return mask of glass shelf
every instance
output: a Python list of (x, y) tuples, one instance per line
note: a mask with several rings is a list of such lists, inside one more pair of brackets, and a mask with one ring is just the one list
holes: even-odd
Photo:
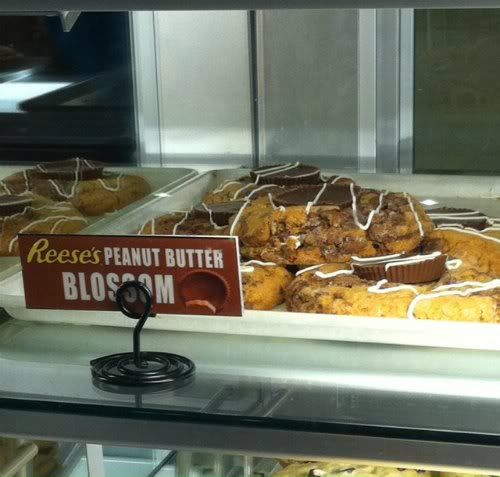
[(157, 447), (199, 446), (232, 450), (244, 448), (257, 453), (332, 457), (332, 448), (342, 458), (370, 459), (411, 463), (411, 456), (419, 455), (418, 466), (473, 466), (490, 472), (500, 468), (500, 383), (498, 379), (500, 355), (493, 352), (338, 343), (171, 332), (144, 331), (144, 348), (183, 354), (194, 360), (197, 366), (196, 378), (182, 388), (149, 393), (138, 390), (130, 395), (104, 391), (93, 386), (88, 363), (92, 358), (131, 349), (131, 329), (32, 323), (7, 319), (0, 327), (0, 419), (2, 432), (37, 436), (42, 428), (45, 436)]

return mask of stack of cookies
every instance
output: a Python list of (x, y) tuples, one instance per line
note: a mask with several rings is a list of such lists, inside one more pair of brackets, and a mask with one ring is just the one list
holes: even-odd
[(350, 178), (341, 176), (323, 177), (318, 168), (297, 163), (270, 166), (253, 170), (244, 178), (224, 182), (206, 195), (203, 202), (190, 210), (170, 213), (147, 221), (138, 232), (143, 234), (235, 235), (239, 238), (242, 257), (248, 260), (241, 268), (246, 308), (269, 310), (284, 302), (289, 311), (379, 317), (496, 322), (500, 320), (500, 239), (492, 234), (498, 230), (498, 222), (479, 213), (458, 210), (454, 216), (456, 221), (465, 217), (469, 222), (448, 223), (445, 216), (451, 214), (450, 210), (438, 210), (429, 216), (416, 198), (404, 192), (392, 192), (363, 188)]
[(118, 210), (150, 193), (150, 186), (142, 177), (138, 176), (107, 172), (103, 164), (79, 158), (39, 165), (14, 174), (0, 181), (0, 256), (18, 255), (17, 233), (75, 233), (83, 229), (87, 224), (87, 217), (97, 216)]

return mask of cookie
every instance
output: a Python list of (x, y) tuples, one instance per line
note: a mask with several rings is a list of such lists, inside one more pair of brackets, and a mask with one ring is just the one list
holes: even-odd
[(324, 477), (339, 476), (394, 477), (430, 477), (431, 473), (427, 471), (414, 469), (384, 467), (372, 465), (355, 464), (336, 461), (330, 461), (326, 462), (295, 462), (290, 464), (279, 471), (274, 473), (273, 476), (292, 477)]
[[(486, 322), (494, 323), (500, 321), (500, 280), (486, 274), (470, 269), (466, 272), (447, 272), (441, 280), (430, 284), (414, 285), (391, 283), (386, 280), (375, 281), (365, 280), (357, 276), (349, 269), (332, 269), (327, 265), (306, 271), (295, 278), (286, 291), (286, 302), (288, 311), (293, 311), (371, 317)], [(468, 273), (468, 280), (464, 280), (464, 273)]]
[(140, 235), (227, 235), (229, 231), (229, 226), (219, 226), (208, 218), (203, 218), (197, 217), (189, 210), (184, 212), (172, 212), (150, 219), (143, 224), (137, 232)]
[[(313, 202), (321, 199), (320, 192), (334, 186), (325, 186), (314, 189), (315, 197), (312, 192), (300, 200), (302, 205), (283, 206), (272, 203), (266, 207), (261, 204), (251, 204), (247, 206), (233, 226), (234, 234), (239, 236), (242, 243), (242, 255), (248, 258), (290, 265), (309, 265), (334, 262), (350, 262), (352, 256), (367, 257), (397, 253), (407, 253), (416, 250), (433, 227), (432, 223), (419, 203), (408, 195), (383, 192), (357, 188), (352, 184), (347, 188), (338, 186), (342, 190), (340, 199), (336, 201), (336, 205), (318, 205)], [(289, 204), (295, 199), (286, 192), (282, 194)], [(347, 191), (350, 195), (350, 201), (345, 200)]]
[[(31, 196), (29, 205), (24, 206), (22, 210), (11, 208), (9, 213), (4, 209), (0, 217), (0, 256), (15, 256), (19, 254), (18, 243), (18, 233), (46, 233), (50, 234), (55, 233), (63, 234), (76, 233), (82, 230), (87, 224), (86, 220), (79, 211), (74, 208), (72, 204), (64, 202), (54, 203), (42, 197)], [(1, 196), (0, 199), (11, 200), (13, 196)], [(27, 200), (27, 196), (20, 196), (23, 201)]]
[(33, 197), (29, 196), (4, 195), (0, 197), (0, 217), (9, 216), (23, 211), (27, 207), (32, 205), (33, 201)]
[(56, 201), (69, 202), (85, 216), (97, 216), (118, 210), (144, 197), (151, 192), (151, 188), (145, 179), (140, 176), (113, 173), (105, 171), (103, 164), (85, 159), (77, 158), (46, 164), (40, 164), (31, 169), (16, 173), (0, 181), (0, 194), (21, 195), (31, 193)]
[(446, 254), (452, 259), (460, 259), (465, 268), (470, 268), (475, 269), (482, 273), (486, 273), (494, 277), (500, 277), (500, 238), (470, 229), (465, 229), (453, 227), (443, 227), (433, 230), (423, 242), (423, 251), (427, 253), (435, 251), (441, 251)]
[(292, 274), (284, 268), (270, 262), (250, 261), (245, 263), (240, 267), (242, 279), (244, 302), (246, 309), (261, 310), (271, 310), (277, 306), (284, 302), (284, 291), (291, 282), (293, 278)]
[(28, 172), (32, 190), (37, 194), (48, 197), (56, 201), (69, 201), (81, 212), (87, 216), (95, 216), (119, 210), (145, 196), (152, 190), (144, 178), (138, 176), (105, 172), (101, 164), (84, 159), (76, 158), (53, 166), (45, 165), (40, 165)]

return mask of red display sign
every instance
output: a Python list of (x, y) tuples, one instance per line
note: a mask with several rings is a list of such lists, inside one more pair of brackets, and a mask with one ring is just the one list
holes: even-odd
[(24, 289), (27, 308), (77, 310), (116, 310), (115, 293), (118, 287), (126, 281), (137, 280), (144, 283), (153, 292), (153, 313), (192, 314), (212, 314), (234, 316), (242, 316), (242, 303), (238, 243), (236, 237), (128, 236), (42, 235), (19, 235), (19, 245), (23, 270)]

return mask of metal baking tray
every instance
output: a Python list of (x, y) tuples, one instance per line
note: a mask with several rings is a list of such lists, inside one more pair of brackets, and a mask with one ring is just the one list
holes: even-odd
[[(323, 340), (473, 349), (500, 350), (500, 324), (467, 323), (330, 315), (288, 312), (281, 306), (272, 311), (245, 310), (243, 317), (221, 317), (186, 315), (159, 315), (148, 323), (149, 328), (164, 330)], [(495, 178), (477, 177), (393, 175), (347, 174), (363, 186), (409, 192), (421, 200), (433, 200), (441, 206), (448, 206), (477, 208), (493, 216), (500, 216), (500, 182)], [(100, 225), (95, 233), (110, 234), (133, 234), (149, 219), (172, 210), (185, 210), (202, 199), (205, 194), (227, 180), (239, 178), (248, 172), (244, 169), (230, 169), (209, 172), (198, 176), (134, 209)], [(118, 326), (131, 327), (135, 324), (120, 314), (111, 312), (98, 312), (42, 310), (29, 310), (25, 308), (22, 275), (18, 273), (0, 283), (0, 302), (10, 315), (18, 319), (92, 325)], [(326, 170), (324, 174), (335, 173)]]
[(16, 81), (27, 78), (33, 76), (42, 72), (46, 69), (48, 62), (48, 58), (45, 58), (23, 58), (22, 64), (21, 61), (17, 67), (13, 68), (0, 69), (0, 83), (12, 81)]
[[(185, 168), (148, 168), (126, 167), (106, 167), (106, 171), (138, 175), (143, 176), (151, 185), (152, 193), (144, 198), (137, 201), (124, 208), (112, 213), (101, 216), (89, 217), (87, 219), (89, 226), (81, 232), (84, 233), (90, 233), (102, 224), (104, 225), (114, 217), (129, 213), (135, 207), (148, 203), (155, 198), (157, 194), (161, 195), (197, 174), (194, 170)], [(18, 257), (0, 257), (0, 280), (4, 279), (11, 275), (17, 271), (20, 263)], [(33, 166), (31, 163), (17, 166), (0, 166), (0, 180), (12, 174)]]

